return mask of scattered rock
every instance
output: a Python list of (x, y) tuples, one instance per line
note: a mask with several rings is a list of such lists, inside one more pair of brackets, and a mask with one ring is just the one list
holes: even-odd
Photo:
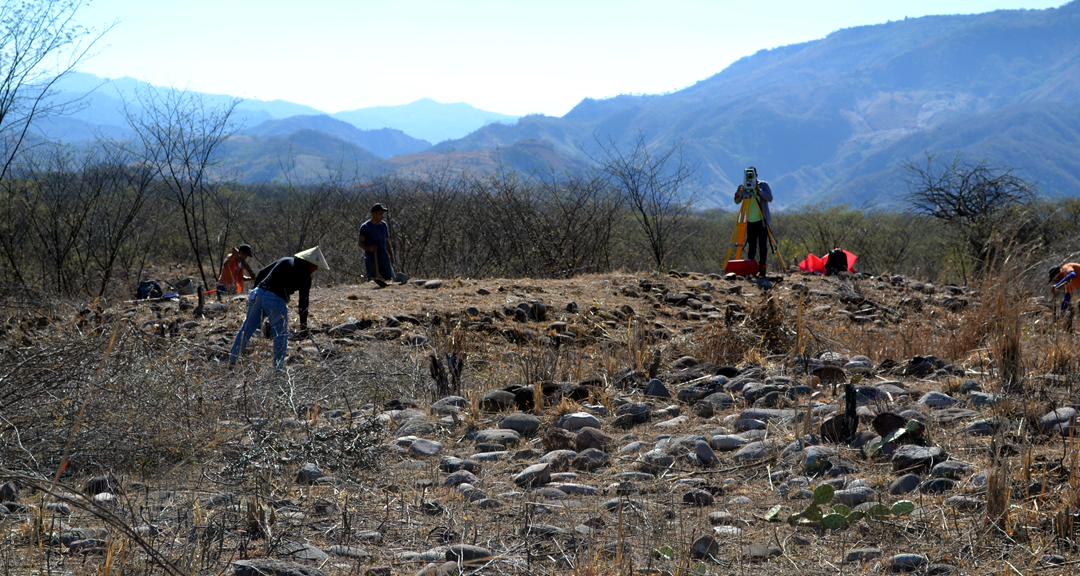
[(954, 406), (957, 404), (957, 400), (946, 394), (936, 391), (932, 391), (925, 394), (919, 399), (918, 403), (933, 408), (946, 408)]
[(889, 494), (894, 495), (901, 495), (911, 493), (919, 487), (921, 480), (917, 474), (905, 474), (892, 482), (889, 487)]
[(539, 429), (541, 421), (539, 417), (529, 414), (519, 412), (515, 412), (508, 415), (501, 420), (499, 424), (499, 428), (512, 430), (523, 436), (528, 436), (533, 434)]
[(572, 464), (573, 468), (577, 470), (589, 471), (590, 472), (608, 465), (610, 458), (607, 454), (595, 448), (588, 448), (581, 452), (573, 459)]
[(484, 394), (481, 403), (481, 410), (488, 412), (499, 412), (512, 410), (516, 405), (515, 395), (505, 390), (492, 390)]
[(642, 455), (639, 461), (640, 468), (644, 471), (651, 473), (657, 473), (665, 470), (671, 467), (675, 462), (674, 458), (662, 450), (652, 450)]
[(235, 576), (264, 576), (268, 575), (281, 576), (327, 576), (326, 572), (309, 566), (273, 559), (265, 558), (261, 559), (237, 560), (231, 562), (235, 568)]
[(691, 547), (690, 552), (691, 556), (696, 559), (702, 559), (719, 556), (720, 544), (711, 536), (706, 535), (695, 540)]
[(648, 382), (644, 393), (646, 397), (668, 398), (672, 397), (670, 392), (663, 382), (657, 379), (653, 379)]
[(515, 445), (521, 440), (521, 436), (516, 430), (502, 428), (496, 429), (487, 429), (479, 431), (474, 439), (475, 444), (488, 443), (493, 443), (501, 445)]
[(957, 495), (950, 497), (945, 500), (946, 505), (960, 511), (967, 512), (973, 512), (983, 509), (984, 503), (981, 499), (970, 496)]
[(477, 546), (461, 544), (457, 544), (447, 548), (445, 555), (447, 561), (467, 563), (486, 560), (493, 556), (492, 552), (488, 549)]
[(753, 561), (763, 561), (769, 558), (778, 556), (782, 554), (782, 550), (778, 547), (774, 545), (751, 544), (742, 547), (741, 552), (742, 556)]
[(925, 566), (929, 563), (925, 555), (918, 554), (898, 554), (887, 559), (886, 564), (893, 572), (909, 572), (917, 570)]
[(964, 478), (974, 472), (974, 467), (968, 463), (955, 460), (949, 460), (937, 464), (933, 466), (930, 472), (931, 477), (939, 477), (957, 480)]
[(523, 487), (533, 487), (542, 485), (550, 482), (551, 474), (551, 464), (547, 463), (540, 463), (528, 467), (513, 478), (514, 484)]
[(712, 467), (718, 465), (720, 461), (716, 454), (713, 450), (709, 443), (699, 439), (695, 444), (695, 455), (700, 465), (707, 467)]
[(577, 412), (563, 415), (558, 421), (556, 427), (575, 432), (585, 427), (590, 427), (599, 429), (602, 425), (599, 419), (595, 416), (587, 412)]
[(927, 471), (939, 462), (945, 461), (948, 457), (944, 450), (939, 447), (925, 447), (913, 445), (904, 445), (897, 448), (891, 458), (892, 466), (894, 471), (912, 472)]
[(595, 449), (605, 451), (613, 444), (614, 440), (611, 436), (596, 428), (590, 427), (584, 427), (579, 429), (574, 439), (574, 445), (577, 451), (581, 452), (588, 449)]
[(305, 463), (297, 473), (296, 478), (296, 482), (299, 484), (312, 485), (321, 478), (326, 476), (315, 463)]
[(0, 486), (0, 502), (15, 502), (18, 498), (19, 492), (17, 486), (12, 482), (7, 482)]
[(850, 550), (845, 556), (844, 562), (861, 562), (875, 559), (880, 557), (883, 555), (883, 551), (879, 548), (859, 548)]
[(466, 470), (459, 470), (448, 475), (443, 482), (443, 486), (448, 487), (456, 487), (457, 485), (466, 483), (474, 485), (480, 484), (479, 480), (473, 473)]
[(1039, 419), (1038, 424), (1040, 430), (1047, 434), (1054, 433), (1058, 433), (1067, 437), (1075, 424), (1076, 414), (1076, 409), (1072, 407), (1063, 407), (1049, 412)]
[(694, 489), (684, 494), (682, 500), (684, 504), (686, 504), (697, 507), (702, 507), (711, 506), (714, 502), (714, 497), (709, 491), (698, 489)]
[(775, 454), (775, 446), (769, 442), (763, 441), (754, 441), (744, 445), (736, 451), (732, 458), (737, 461), (743, 462), (762, 459)]
[(443, 446), (440, 442), (424, 439), (419, 439), (409, 444), (409, 451), (417, 455), (429, 457), (438, 455), (443, 448)]
[(725, 451), (730, 451), (738, 449), (751, 441), (740, 435), (718, 435), (710, 437), (709, 444), (714, 450)]

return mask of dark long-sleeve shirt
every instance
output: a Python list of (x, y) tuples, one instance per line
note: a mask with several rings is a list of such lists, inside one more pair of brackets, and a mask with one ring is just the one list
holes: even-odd
[(306, 325), (307, 321), (309, 300), (309, 293), (312, 282), (312, 276), (307, 262), (291, 257), (284, 257), (261, 269), (255, 279), (255, 285), (279, 296), (288, 303), (292, 292), (299, 291), (298, 304), (298, 312), (301, 325)]

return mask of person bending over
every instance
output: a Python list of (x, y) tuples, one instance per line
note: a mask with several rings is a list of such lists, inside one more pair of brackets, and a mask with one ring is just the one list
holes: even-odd
[(254, 255), (251, 248), (247, 243), (236, 248), (228, 255), (223, 263), (220, 276), (216, 288), (218, 295), (235, 294), (243, 291), (243, 282), (254, 279), (255, 274), (246, 260)]
[(281, 258), (259, 271), (255, 279), (255, 286), (249, 294), (247, 315), (243, 324), (236, 336), (230, 353), (229, 364), (234, 365), (243, 352), (251, 336), (261, 325), (264, 318), (268, 319), (273, 337), (273, 363), (276, 369), (283, 371), (288, 340), (288, 314), (286, 306), (292, 293), (299, 292), (298, 309), (301, 331), (307, 331), (309, 293), (312, 282), (312, 274), (319, 269), (328, 270), (328, 266), (318, 246), (287, 257)]
[(1069, 310), (1071, 300), (1071, 296), (1074, 289), (1080, 287), (1080, 263), (1067, 263), (1062, 265), (1052, 267), (1049, 272), (1049, 281), (1053, 285), (1053, 292), (1064, 287), (1065, 293), (1059, 310), (1054, 312), (1056, 316)]

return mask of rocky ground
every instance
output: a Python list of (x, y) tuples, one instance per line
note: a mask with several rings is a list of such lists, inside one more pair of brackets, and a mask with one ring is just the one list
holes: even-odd
[[(56, 456), (30, 439), (47, 435), (46, 403), (4, 409), (0, 566), (4, 573), (243, 574), (595, 574), (1076, 573), (1074, 530), (1080, 510), (1080, 477), (1071, 376), (1073, 336), (1047, 328), (1047, 300), (1015, 297), (1008, 309), (994, 308), (974, 289), (927, 284), (899, 277), (816, 277), (794, 274), (763, 280), (676, 273), (669, 276), (610, 274), (563, 280), (418, 280), (397, 287), (329, 286), (312, 291), (311, 338), (294, 335), (286, 373), (269, 369), (269, 341), (255, 339), (239, 368), (229, 371), (221, 361), (243, 316), (244, 298), (203, 304), (187, 299), (12, 316), (4, 330), (9, 382), (31, 377), (33, 359), (79, 335), (101, 348), (112, 326), (124, 325), (161, 359), (139, 365), (173, 375), (167, 388), (184, 411), (139, 423), (134, 391), (112, 396), (115, 410), (131, 410), (111, 451), (137, 450), (127, 438), (182, 436), (198, 445), (177, 444), (167, 466), (111, 466), (88, 438), (59, 482), (51, 482)], [(1024, 326), (1015, 365), (1003, 363), (997, 335), (1003, 316)], [(67, 398), (54, 425), (68, 434), (78, 406)], [(120, 373), (102, 389), (124, 391)]]

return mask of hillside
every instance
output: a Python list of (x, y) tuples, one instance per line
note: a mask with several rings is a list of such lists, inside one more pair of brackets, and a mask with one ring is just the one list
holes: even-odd
[[(557, 172), (583, 170), (589, 167), (587, 160), (558, 153), (550, 143), (528, 140), (493, 150), (487, 149), (433, 152), (426, 151), (383, 158), (354, 142), (317, 130), (306, 128), (295, 130), (287, 122), (283, 125), (272, 123), (259, 130), (248, 131), (229, 138), (220, 149), (220, 165), (225, 175), (244, 183), (283, 182), (290, 178), (294, 183), (309, 183), (332, 176), (365, 178), (395, 171), (404, 176), (432, 173), (449, 168), (456, 171), (466, 170), (478, 173), (494, 171), (501, 167), (522, 173), (553, 170)], [(376, 139), (385, 137), (393, 143), (396, 138), (410, 138), (397, 131), (366, 131), (366, 138)]]
[(1015, 166), (1019, 175), (1040, 182), (1047, 191), (1080, 196), (1080, 170), (1067, 151), (1076, 149), (1076, 112), (1080, 99), (1080, 6), (1075, 2), (1057, 9), (1037, 11), (1002, 11), (970, 16), (933, 16), (841, 30), (820, 40), (763, 51), (742, 59), (712, 77), (681, 91), (658, 96), (622, 96), (606, 100), (586, 99), (561, 119), (530, 114), (511, 126), (489, 125), (462, 139), (439, 144), (436, 148), (490, 148), (528, 139), (546, 140), (566, 154), (582, 146), (595, 151), (595, 137), (627, 143), (640, 132), (652, 143), (682, 142), (690, 159), (699, 165), (704, 186), (711, 190), (730, 190), (746, 165), (755, 164), (779, 193), (778, 204), (826, 201), (858, 205), (895, 203), (905, 187), (894, 175), (899, 164), (928, 150), (947, 153), (964, 152), (976, 158)]
[(459, 170), (465, 169), (480, 173), (498, 170), (502, 166), (521, 173), (553, 170), (557, 172), (584, 170), (591, 164), (580, 156), (574, 157), (559, 153), (551, 143), (534, 140), (522, 140), (507, 146), (494, 149), (476, 149), (459, 151), (445, 150), (438, 152), (425, 152), (394, 157), (387, 161), (387, 166), (404, 174), (415, 174), (432, 173), (448, 167)]
[[(1074, 575), (1076, 563), (1076, 404), (1070, 382), (1077, 343), (1051, 324), (1048, 303), (1004, 276), (986, 292), (895, 277), (789, 275), (764, 281), (683, 273), (666, 276), (614, 273), (565, 279), (420, 279), (380, 290), (370, 285), (328, 283), (319, 272), (310, 296), (310, 334), (291, 333), (284, 372), (271, 369), (271, 340), (253, 337), (235, 368), (227, 366), (228, 348), (245, 315), (246, 295), (197, 306), (195, 296), (140, 302), (39, 302), (36, 308), (14, 307), (0, 336), (0, 357), (9, 368), (1, 380), (0, 493), (7, 567), (14, 574), (51, 571), (90, 576), (106, 562), (113, 571), (182, 574), (196, 553), (200, 574), (343, 576), (359, 574), (595, 575), (600, 574), (972, 574)], [(1014, 386), (1002, 371), (1008, 351), (1029, 372)], [(1009, 349), (997, 337), (1012, 330), (1024, 334)], [(182, 270), (172, 265), (146, 271), (172, 278)]]
[(331, 174), (348, 178), (358, 174), (366, 176), (382, 173), (382, 158), (355, 144), (314, 130), (304, 129), (283, 136), (273, 135), (264, 138), (247, 135), (237, 135), (226, 140), (221, 147), (222, 165), (229, 171), (228, 175), (246, 183), (281, 182), (289, 178), (295, 183), (307, 183), (327, 179)]
[(300, 130), (311, 130), (318, 131), (355, 144), (382, 158), (387, 158), (401, 154), (409, 154), (422, 151), (432, 147), (429, 142), (412, 138), (400, 130), (385, 128), (374, 130), (361, 130), (352, 125), (325, 115), (298, 115), (280, 119), (268, 120), (241, 131), (242, 134), (264, 137), (271, 136), (286, 136)]

